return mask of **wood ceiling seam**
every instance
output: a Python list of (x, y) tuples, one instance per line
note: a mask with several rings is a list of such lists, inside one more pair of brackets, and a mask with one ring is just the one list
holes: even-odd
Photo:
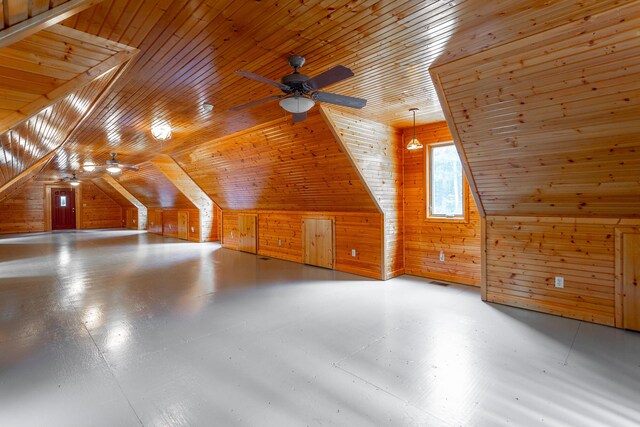
[[(484, 61), (507, 52), (512, 52), (518, 50), (524, 51), (534, 49), (543, 44), (556, 37), (569, 37), (564, 34), (580, 34), (591, 30), (591, 25), (598, 25), (598, 19), (603, 19), (610, 18), (613, 20), (619, 20), (619, 16), (627, 14), (629, 8), (631, 16), (637, 16), (637, 11), (640, 10), (640, 6), (633, 3), (604, 10), (585, 19), (572, 21), (507, 43), (478, 52), (462, 58), (441, 64), (437, 64), (432, 68), (438, 72), (446, 75), (450, 68), (454, 66), (459, 67), (471, 67), (475, 63)], [(608, 15), (614, 15), (612, 18)]]

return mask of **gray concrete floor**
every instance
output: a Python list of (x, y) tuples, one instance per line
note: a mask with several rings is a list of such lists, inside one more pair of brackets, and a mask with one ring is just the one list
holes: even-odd
[(384, 282), (223, 249), (216, 244), (194, 244), (134, 231), (106, 231), (51, 233), (0, 237), (0, 426), (257, 425), (261, 426), (392, 425), (534, 425), (619, 426), (640, 424), (640, 334), (482, 302), (476, 288), (430, 284), (428, 280), (407, 276)]

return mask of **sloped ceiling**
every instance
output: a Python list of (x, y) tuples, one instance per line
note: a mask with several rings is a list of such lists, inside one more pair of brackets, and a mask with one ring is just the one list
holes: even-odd
[(174, 158), (202, 189), (223, 209), (307, 210), (318, 211), (355, 211), (378, 212), (377, 208), (346, 155), (341, 150), (321, 115), (314, 111), (304, 123), (293, 125), (285, 118), (268, 125), (184, 149), (173, 154)]
[(487, 215), (543, 215), (640, 217), (640, 46), (637, 41), (640, 24), (640, 2), (636, 1), (592, 15), (586, 15), (583, 20), (562, 25), (541, 34), (522, 39), (441, 65), (432, 71), (443, 93), (450, 124), (461, 147), (482, 205)]
[(115, 178), (118, 182), (147, 208), (173, 208), (196, 209), (197, 208), (164, 174), (149, 162), (141, 163), (139, 171), (129, 171), (123, 172), (121, 177)]
[(43, 158), (62, 144), (90, 107), (92, 103), (104, 90), (112, 80), (118, 69), (113, 69), (82, 88), (36, 114), (13, 129), (0, 135), (0, 188), (28, 169), (36, 164)]
[(112, 186), (102, 178), (96, 178), (91, 181), (102, 191), (119, 205), (124, 208), (137, 207), (132, 203)]

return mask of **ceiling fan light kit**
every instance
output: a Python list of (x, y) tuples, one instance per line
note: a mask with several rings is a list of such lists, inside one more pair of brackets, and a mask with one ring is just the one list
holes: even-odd
[(87, 172), (92, 172), (94, 171), (96, 167), (95, 165), (91, 163), (88, 163), (83, 165), (83, 170)]
[(283, 109), (291, 113), (305, 113), (313, 107), (316, 103), (311, 99), (307, 98), (303, 96), (295, 96), (291, 97), (287, 97), (282, 99), (279, 104)]
[(291, 56), (288, 62), (295, 72), (285, 76), (278, 82), (248, 71), (236, 71), (236, 74), (279, 88), (284, 94), (280, 95), (274, 95), (231, 108), (230, 111), (237, 111), (273, 100), (279, 99), (281, 108), (293, 114), (293, 123), (299, 122), (306, 119), (307, 113), (317, 102), (321, 102), (358, 109), (362, 108), (367, 104), (365, 99), (318, 91), (323, 88), (354, 76), (353, 72), (348, 68), (341, 65), (336, 66), (312, 78), (300, 73), (299, 69), (305, 64), (305, 58), (301, 56)]
[(119, 166), (114, 165), (107, 167), (107, 169), (106, 170), (110, 173), (117, 173), (121, 172), (121, 168)]

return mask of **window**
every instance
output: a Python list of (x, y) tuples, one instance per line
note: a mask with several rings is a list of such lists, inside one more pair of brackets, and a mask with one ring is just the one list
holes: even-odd
[(442, 144), (430, 144), (427, 151), (427, 183), (428, 217), (446, 219), (465, 219), (466, 208), (465, 203), (465, 182), (463, 176), (462, 166), (456, 149), (452, 142)]
[(62, 195), (61, 197), (60, 195), (60, 206), (62, 207), (66, 207), (66, 196)]

